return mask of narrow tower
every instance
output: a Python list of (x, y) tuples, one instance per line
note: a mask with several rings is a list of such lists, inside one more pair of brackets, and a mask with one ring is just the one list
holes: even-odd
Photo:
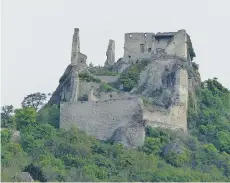
[(71, 65), (77, 65), (78, 61), (78, 59), (80, 51), (80, 45), (79, 32), (79, 28), (75, 28), (74, 31), (72, 46), (71, 61)]
[(106, 54), (107, 58), (107, 59), (104, 65), (105, 67), (108, 66), (112, 66), (115, 62), (115, 41), (110, 39), (109, 42)]

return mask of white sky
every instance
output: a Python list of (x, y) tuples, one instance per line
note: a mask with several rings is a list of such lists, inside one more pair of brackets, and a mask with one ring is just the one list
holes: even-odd
[(106, 58), (105, 54), (109, 39), (115, 40), (116, 53), (116, 59), (123, 56), (124, 33), (131, 32), (167, 32), (176, 31), (180, 29), (186, 29), (190, 35), (196, 55), (195, 62), (199, 64), (202, 80), (209, 78), (217, 77), (224, 86), (230, 89), (230, 71), (229, 67), (230, 37), (230, 21), (229, 0), (152, 0), (41, 0), (3, 0), (2, 5), (2, 42), (1, 58), (2, 62), (1, 73), (1, 105), (12, 104), (18, 108), (21, 102), (26, 95), (36, 92), (43, 92), (47, 93), (52, 92), (56, 89), (59, 79), (70, 62), (72, 38), (74, 28), (80, 28), (80, 36), (81, 52), (88, 56), (87, 62), (103, 65)]

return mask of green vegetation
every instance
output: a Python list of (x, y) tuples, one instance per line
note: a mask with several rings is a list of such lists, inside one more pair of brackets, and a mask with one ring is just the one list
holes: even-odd
[(79, 73), (79, 75), (78, 75), (80, 79), (87, 82), (91, 82), (100, 83), (101, 82), (100, 79), (96, 78), (95, 78), (88, 73), (84, 72), (83, 73)]
[(123, 85), (123, 90), (126, 91), (131, 91), (138, 83), (140, 72), (151, 62), (148, 60), (144, 60), (140, 61), (141, 62), (135, 64), (129, 68), (124, 72), (121, 75), (119, 79), (120, 83), (124, 84)]
[(202, 85), (196, 92), (196, 101), (190, 93), (189, 100), (188, 121), (190, 130), (196, 135), (201, 142), (207, 143), (211, 143), (221, 152), (225, 151), (226, 153), (230, 153), (230, 95), (228, 89), (224, 88), (217, 80), (217, 77), (212, 80), (210, 79), (202, 83)]
[(194, 51), (192, 43), (189, 35), (187, 35), (188, 51), (190, 55), (192, 61), (194, 58), (195, 56), (196, 58), (196, 55)]
[(32, 107), (36, 110), (37, 110), (42, 106), (43, 106), (44, 103), (47, 98), (47, 95), (44, 93), (36, 92), (38, 93), (31, 94), (26, 96), (22, 102), (22, 107)]
[[(143, 182), (147, 181), (152, 182), (156, 182), (160, 181), (165, 182), (184, 182), (190, 181), (197, 182), (220, 181), (230, 181), (230, 96), (229, 91), (220, 84), (216, 79), (204, 81), (195, 94), (189, 94), (188, 118), (190, 135), (179, 132), (154, 128), (147, 128), (144, 146), (137, 149), (126, 149), (121, 145), (111, 142), (101, 142), (81, 131), (74, 126), (68, 131), (58, 128), (59, 107), (54, 105), (52, 106), (47, 105), (37, 112), (34, 107), (25, 107), (14, 110), (13, 107), (4, 107), (1, 118), (4, 120), (4, 127), (8, 129), (1, 132), (1, 154), (2, 162), (1, 177), (3, 181), (14, 181), (15, 174), (25, 171), (29, 172), (36, 181), (65, 181), (72, 182), (77, 181), (81, 182), (88, 181), (126, 182), (128, 181)], [(20, 143), (12, 142), (11, 138), (12, 134), (12, 129), (20, 130), (21, 138)]]
[(100, 86), (100, 90), (99, 88), (100, 92), (109, 92), (116, 91), (116, 89), (109, 85), (110, 84), (104, 83)]
[(38, 110), (36, 117), (37, 123), (41, 124), (45, 124), (47, 123), (51, 125), (56, 128), (59, 128), (59, 124), (60, 108), (58, 105), (47, 105), (49, 104), (45, 105), (39, 112)]

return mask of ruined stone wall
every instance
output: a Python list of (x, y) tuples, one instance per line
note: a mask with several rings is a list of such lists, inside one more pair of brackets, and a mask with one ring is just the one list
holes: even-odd
[(126, 33), (125, 36), (124, 55), (124, 60), (130, 60), (130, 62), (135, 62), (139, 59), (149, 59), (152, 53), (156, 54), (161, 51), (161, 52), (164, 51), (170, 41), (174, 35), (174, 33), (170, 33), (167, 35), (158, 35), (159, 33), (156, 35), (153, 33)]
[(100, 76), (92, 75), (96, 78), (99, 79), (103, 82), (108, 83), (112, 83), (117, 81), (119, 77), (120, 76)]
[(179, 30), (174, 36), (170, 42), (165, 49), (167, 54), (174, 55), (179, 56), (177, 57), (182, 57), (186, 59), (188, 58), (188, 56), (187, 49), (188, 51), (187, 44), (187, 35), (185, 30)]
[(67, 90), (62, 93), (62, 99), (66, 100), (71, 103), (73, 103), (77, 102), (78, 98), (79, 90), (79, 81), (77, 69), (76, 68), (71, 72), (70, 79), (70, 86)]
[(71, 60), (71, 65), (77, 65), (78, 61), (78, 57), (80, 50), (80, 43), (79, 34), (79, 30), (80, 29), (76, 28), (75, 27), (74, 32), (72, 44)]
[[(141, 58), (149, 58), (151, 55), (152, 45), (154, 41), (154, 33), (126, 33), (125, 36), (124, 55), (125, 60), (126, 59), (135, 60), (135, 61)], [(143, 46), (143, 48), (141, 48), (141, 43)]]
[(144, 110), (143, 117), (147, 122), (148, 120), (148, 125), (152, 126), (153, 127), (164, 127), (172, 129), (182, 129), (183, 131), (187, 131), (187, 118), (188, 88), (188, 78), (187, 71), (183, 69), (179, 69), (176, 73), (176, 82), (174, 87), (174, 91), (172, 100), (172, 104), (169, 109), (163, 109), (165, 110), (159, 109), (161, 108), (152, 111)]
[(129, 98), (131, 99), (119, 100), (110, 100), (99, 102), (87, 101), (89, 102), (78, 102), (77, 104), (61, 103), (60, 108), (60, 127), (66, 129), (71, 128), (71, 125), (76, 125), (80, 129), (84, 131), (89, 135), (96, 137), (98, 139), (103, 140), (114, 139), (124, 144), (124, 145), (136, 147), (144, 144), (145, 132), (142, 117), (142, 105), (139, 99), (135, 98)]
[(101, 101), (113, 99), (121, 99), (123, 100), (128, 98), (133, 97), (133, 96), (126, 92), (119, 92), (113, 91), (115, 92), (106, 92), (108, 93), (102, 92), (100, 93), (98, 99)]
[(90, 82), (80, 81), (79, 86), (79, 95), (77, 96), (82, 97), (85, 95), (88, 95), (90, 93), (91, 89), (96, 90), (100, 88), (100, 84), (98, 83)]
[(166, 59), (161, 58), (149, 64), (147, 68), (141, 72), (138, 87), (134, 88), (130, 93), (139, 93), (144, 96), (155, 97), (153, 94), (158, 90), (163, 90), (159, 97), (156, 98), (161, 105), (164, 104), (165, 95), (168, 94), (172, 101), (168, 109), (168, 111), (164, 112), (157, 110), (152, 112), (146, 111), (144, 114), (144, 119), (149, 121), (150, 126), (156, 126), (167, 127), (173, 129), (180, 128), (186, 131), (187, 129), (187, 113), (188, 91), (188, 77), (187, 70), (179, 68), (183, 66), (184, 62), (176, 58)]
[(109, 40), (109, 42), (106, 54), (107, 58), (106, 62), (105, 63), (105, 67), (110, 66), (112, 66), (115, 62), (115, 41), (113, 40)]
[(188, 87), (189, 89), (188, 76), (187, 71), (184, 69), (179, 69), (178, 71), (177, 69), (176, 75), (175, 90), (173, 100), (173, 105), (180, 105), (187, 106), (188, 98)]
[(94, 90), (93, 89), (89, 92), (88, 97), (88, 101), (99, 101), (99, 100), (94, 94)]
[(154, 46), (153, 53), (156, 54), (160, 51), (158, 50), (165, 50), (165, 49), (168, 44), (168, 42), (172, 39), (169, 37), (165, 37), (167, 38), (160, 38), (156, 39), (154, 43), (153, 44)]
[(188, 100), (188, 96), (189, 84), (187, 71), (183, 69), (179, 69), (176, 73), (176, 82), (174, 95), (173, 100), (173, 104), (171, 108), (171, 123), (174, 124), (178, 125), (183, 126), (186, 131), (187, 129), (187, 112)]

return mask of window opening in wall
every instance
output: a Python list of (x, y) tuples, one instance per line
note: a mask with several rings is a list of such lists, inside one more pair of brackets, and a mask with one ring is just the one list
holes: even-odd
[(148, 52), (151, 52), (151, 48), (148, 48)]
[(128, 56), (130, 60), (131, 57), (132, 56)]
[(140, 44), (140, 49), (141, 53), (144, 53), (144, 44)]
[(110, 98), (112, 98), (112, 94), (110, 94)]
[(132, 34), (129, 34), (130, 39), (132, 36)]
[(146, 38), (146, 33), (144, 35)]

